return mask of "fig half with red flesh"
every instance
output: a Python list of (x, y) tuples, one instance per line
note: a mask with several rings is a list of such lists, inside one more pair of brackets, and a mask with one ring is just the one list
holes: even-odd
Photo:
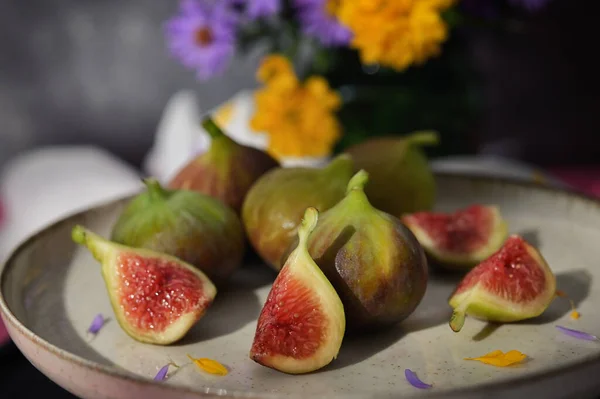
[(492, 322), (506, 323), (519, 321), (536, 317), (543, 313), (555, 297), (556, 289), (556, 278), (546, 261), (538, 250), (518, 235), (511, 235), (497, 252), (467, 273), (449, 299), (449, 304), (454, 310), (450, 322), (450, 326), (454, 332), (460, 331), (464, 324), (466, 315), (479, 319)]
[(256, 331), (249, 356), (254, 361), (264, 366), (289, 374), (301, 374), (315, 371), (327, 365), (337, 357), (344, 336), (346, 320), (342, 302), (332, 285), (310, 256), (307, 247), (307, 239), (317, 223), (318, 215), (316, 208), (309, 207), (306, 211), (298, 230), (299, 244), (287, 259), (272, 286), (258, 320)]
[(401, 220), (415, 235), (428, 256), (433, 262), (446, 269), (459, 270), (466, 270), (470, 269), (493, 254), (502, 246), (508, 235), (508, 226), (497, 207), (475, 204), (452, 213), (434, 212), (419, 212), (404, 216)]
[(114, 313), (121, 328), (130, 336), (139, 342), (161, 345), (168, 345), (181, 339), (204, 314), (215, 298), (217, 291), (214, 285), (205, 274), (198, 269), (174, 257), (148, 249), (134, 248), (118, 244), (105, 239), (81, 226), (77, 225), (72, 230), (72, 240), (86, 247), (102, 266), (102, 273)]

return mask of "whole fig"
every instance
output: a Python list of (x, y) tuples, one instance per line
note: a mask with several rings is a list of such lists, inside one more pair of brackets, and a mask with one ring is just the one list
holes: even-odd
[(416, 132), (400, 138), (384, 137), (373, 138), (348, 148), (346, 152), (352, 156), (356, 171), (363, 169), (369, 173), (370, 181), (365, 190), (371, 202), (376, 208), (400, 218), (407, 213), (431, 210), (434, 204), (436, 195), (436, 186), (435, 179), (427, 158), (421, 147), (425, 145), (434, 145), (438, 143), (438, 135), (433, 131)]
[(147, 189), (136, 196), (128, 203), (113, 227), (110, 239), (119, 244), (137, 248), (144, 248), (174, 256), (200, 269), (217, 285), (223, 284), (240, 265), (245, 251), (245, 240), (243, 227), (239, 218), (233, 210), (216, 199), (193, 191), (165, 189), (155, 179), (151, 178), (144, 181)]
[(277, 161), (267, 154), (257, 149), (239, 144), (226, 135), (214, 122), (209, 116), (203, 120), (202, 125), (211, 137), (210, 148), (205, 152), (197, 156), (180, 169), (167, 186), (173, 189), (184, 189), (196, 191), (216, 198), (234, 209), (239, 214), (245, 197), (252, 184), (265, 172), (279, 165)]
[[(370, 203), (363, 189), (368, 179), (368, 173), (361, 169), (349, 182), (346, 196), (338, 204), (322, 213), (316, 226), (308, 241), (309, 253), (330, 281), (342, 299), (347, 317), (348, 331), (378, 330), (393, 325), (407, 318), (416, 308), (424, 296), (428, 279), (428, 266), (425, 254), (416, 238), (409, 229), (404, 226), (398, 218), (374, 208)], [(295, 248), (296, 242), (289, 247), (288, 254)]]
[(339, 155), (323, 168), (297, 167), (285, 168), (281, 167), (273, 169), (258, 179), (248, 193), (242, 209), (242, 219), (250, 242), (257, 254), (276, 271), (280, 270), (287, 257), (282, 258), (284, 253), (296, 236), (298, 227), (307, 208), (314, 207), (320, 212), (327, 210), (338, 202), (344, 196), (345, 188), (352, 175), (353, 166), (352, 161), (348, 155)]

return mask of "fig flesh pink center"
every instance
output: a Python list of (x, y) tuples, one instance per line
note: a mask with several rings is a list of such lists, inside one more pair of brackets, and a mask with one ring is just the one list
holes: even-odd
[(208, 305), (209, 300), (203, 295), (203, 284), (192, 271), (186, 269), (171, 261), (158, 258), (152, 258), (142, 257), (134, 253), (122, 253), (118, 259), (118, 275), (120, 282), (120, 304), (129, 323), (140, 331), (149, 331), (162, 332), (174, 321), (185, 314)]
[(535, 300), (546, 288), (546, 276), (542, 268), (529, 252), (522, 239), (511, 237), (500, 250), (481, 265), (467, 274), (456, 290), (456, 294), (460, 294), (478, 284), (487, 291), (499, 297), (515, 303), (525, 303)]
[(487, 244), (490, 235), (493, 228), (494, 220), (493, 214), (484, 206), (480, 205), (474, 205), (451, 214), (427, 212), (418, 212), (407, 218), (422, 228), (439, 249), (449, 252), (462, 253), (474, 252)]
[(324, 317), (319, 299), (315, 295), (313, 290), (301, 281), (290, 277), (289, 269), (284, 268), (280, 274), (278, 284), (273, 286), (260, 316), (255, 340), (252, 349), (253, 357), (257, 360), (263, 357), (278, 355), (300, 359), (308, 358), (317, 352), (322, 345), (326, 334), (328, 319)]

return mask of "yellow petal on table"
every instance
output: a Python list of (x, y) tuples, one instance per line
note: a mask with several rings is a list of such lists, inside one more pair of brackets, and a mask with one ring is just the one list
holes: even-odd
[(206, 358), (194, 358), (188, 354), (188, 358), (199, 368), (204, 371), (211, 374), (217, 375), (224, 376), (228, 374), (227, 368), (220, 363), (214, 360)]
[(512, 350), (505, 353), (499, 350), (497, 350), (480, 357), (472, 358), (465, 358), (465, 360), (476, 360), (481, 362), (487, 364), (499, 367), (505, 367), (513, 365), (521, 362), (528, 356), (516, 350)]

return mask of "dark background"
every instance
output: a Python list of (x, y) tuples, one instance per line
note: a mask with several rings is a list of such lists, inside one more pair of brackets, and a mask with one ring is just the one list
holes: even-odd
[[(0, 3), (0, 166), (16, 153), (40, 145), (94, 143), (107, 149), (138, 167), (152, 143), (155, 128), (167, 100), (176, 91), (183, 88), (195, 88), (203, 108), (209, 108), (224, 101), (239, 89), (254, 86), (254, 58), (238, 60), (226, 76), (204, 84), (195, 83), (192, 75), (166, 56), (160, 25), (175, 9), (176, 1), (136, 0), (121, 1), (113, 0), (5, 0)], [(600, 149), (598, 135), (600, 128), (600, 63), (596, 54), (600, 37), (597, 0), (554, 0), (547, 8), (525, 18), (527, 28), (503, 34), (479, 32), (468, 37), (469, 54), (481, 78), (481, 104), (483, 112), (473, 129), (461, 139), (458, 152), (474, 152), (505, 155), (544, 166), (600, 164)], [(64, 398), (71, 397), (38, 372), (10, 344), (0, 349), (0, 391), (5, 398)]]

